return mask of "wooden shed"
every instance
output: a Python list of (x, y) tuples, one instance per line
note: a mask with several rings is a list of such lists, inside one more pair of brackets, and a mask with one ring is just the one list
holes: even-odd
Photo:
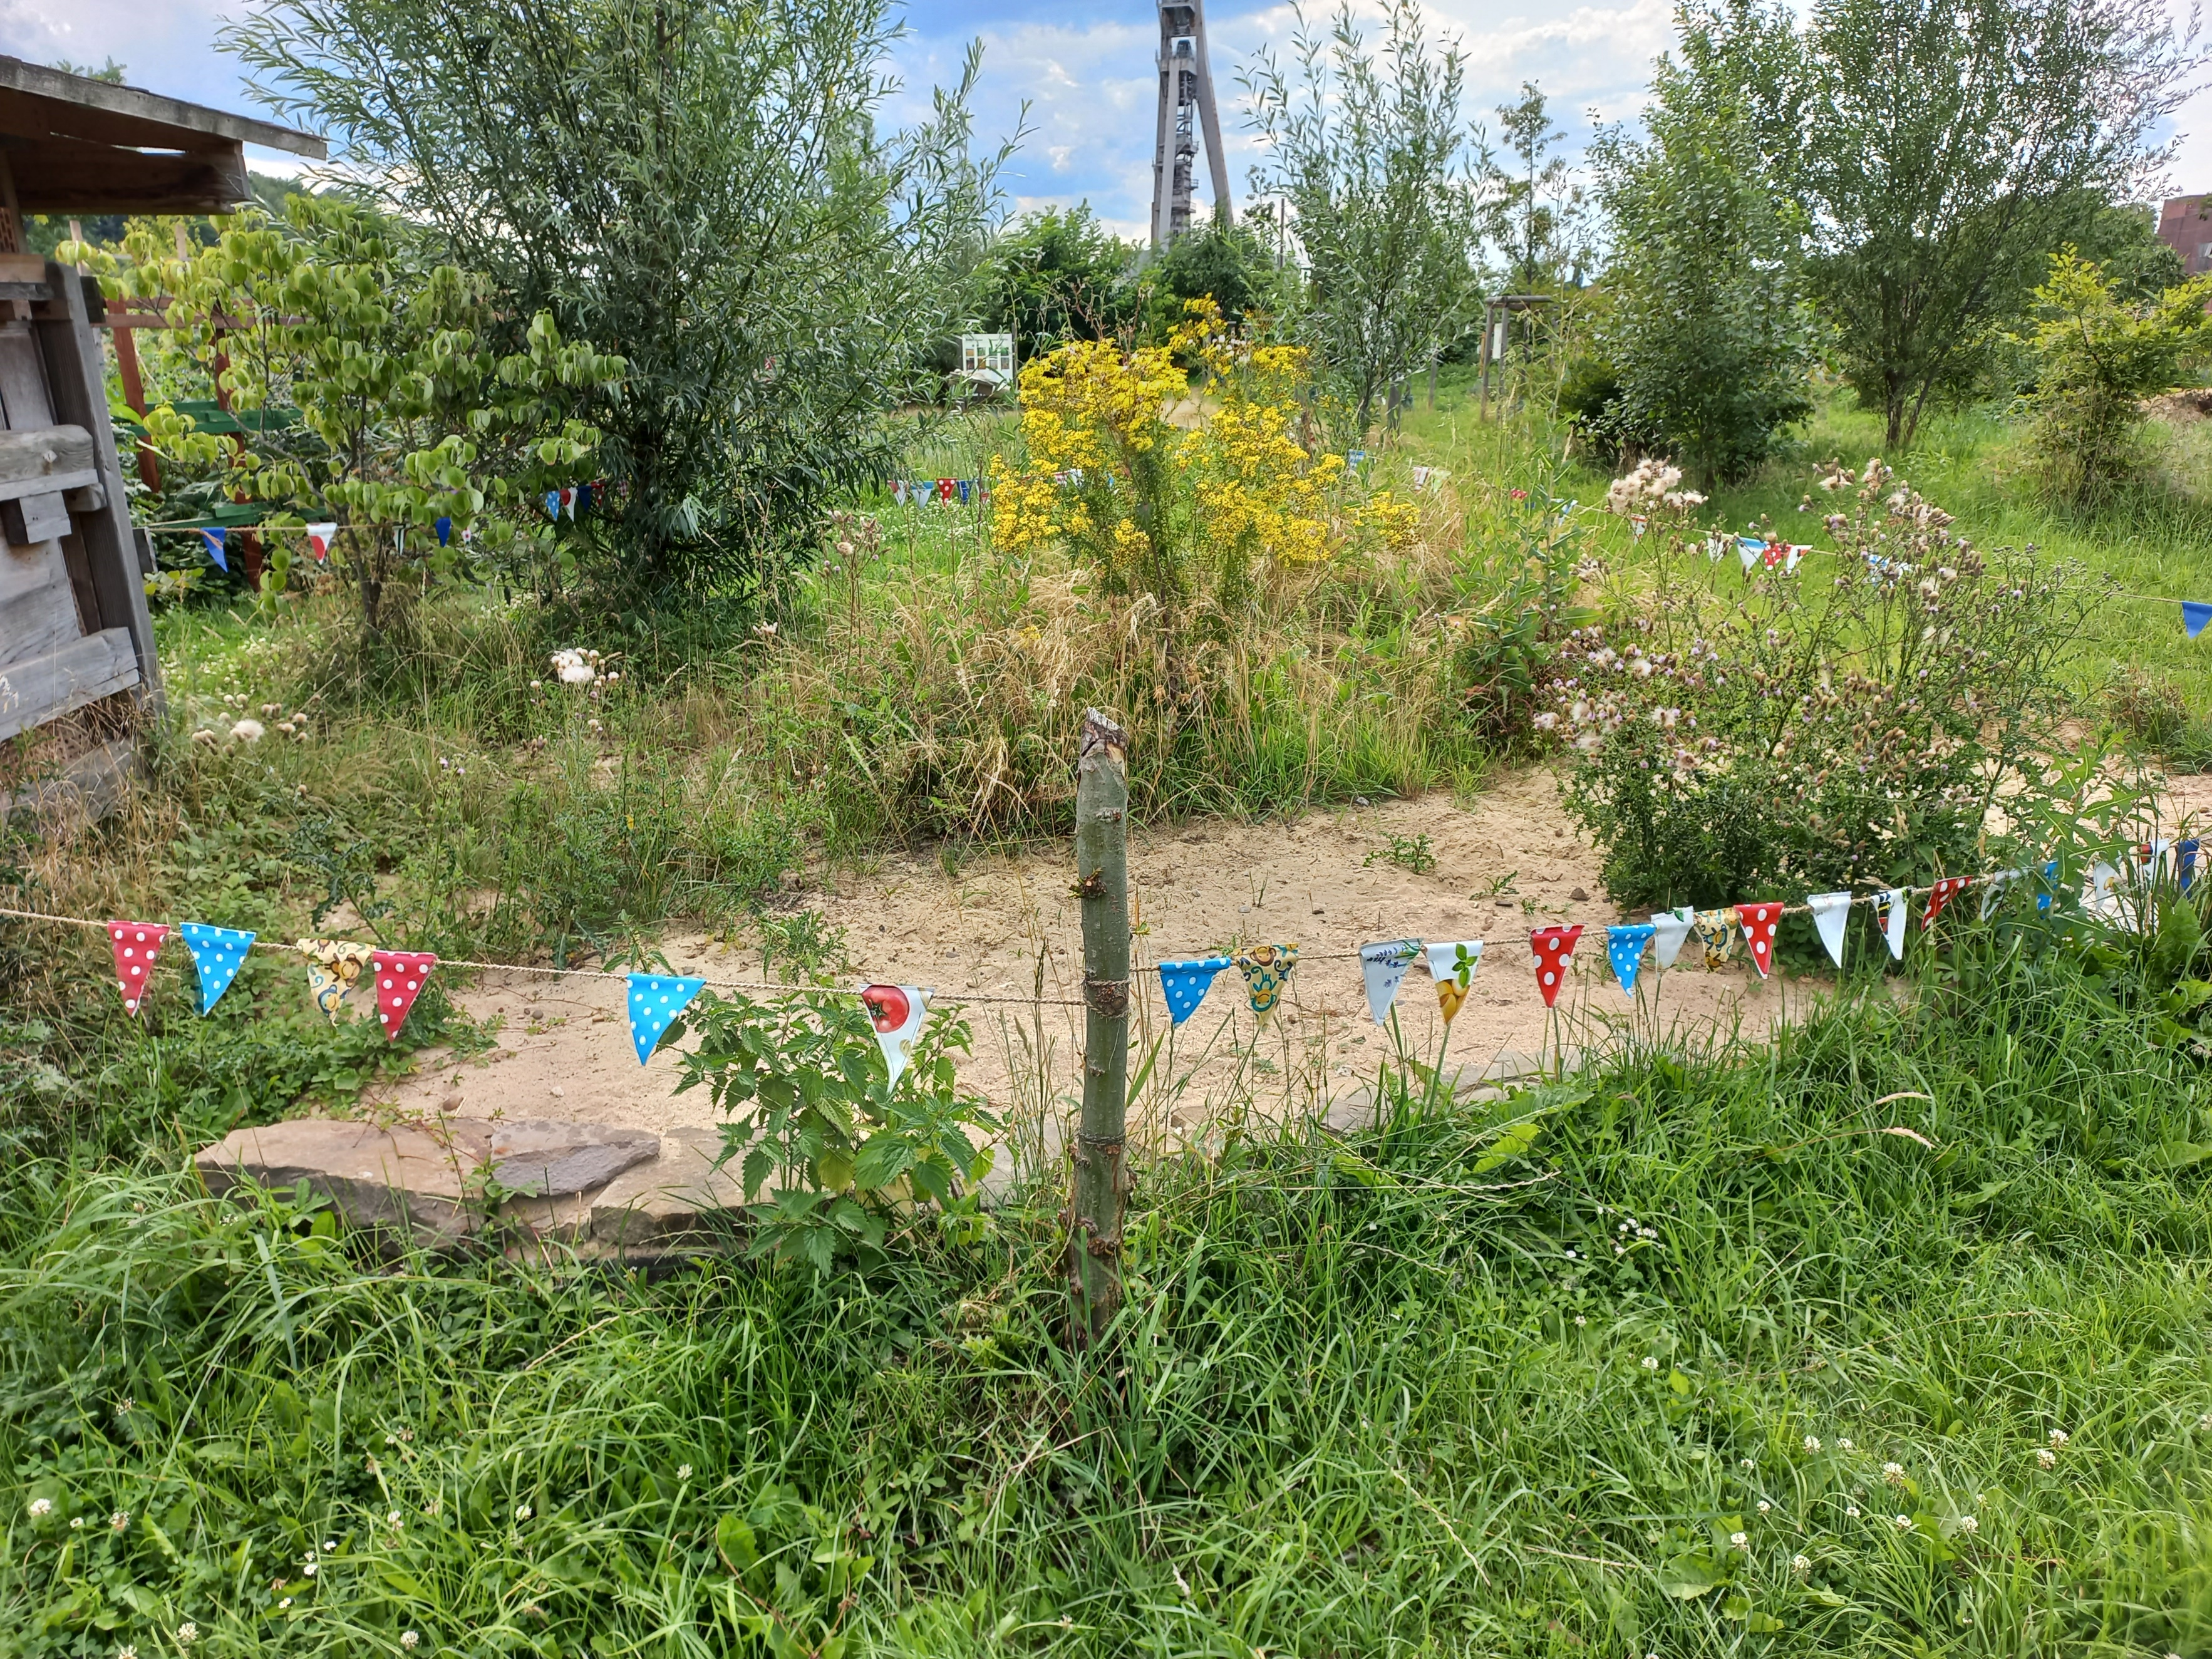
[(325, 143), (313, 135), (0, 56), (0, 811), (31, 804), (102, 816), (120, 796), (141, 721), (160, 705), (159, 671), (143, 580), (151, 574), (151, 546), (131, 522), (105, 388), (106, 304), (95, 280), (27, 251), (23, 215), (221, 214), (251, 198), (243, 147), (246, 142), (322, 160)]

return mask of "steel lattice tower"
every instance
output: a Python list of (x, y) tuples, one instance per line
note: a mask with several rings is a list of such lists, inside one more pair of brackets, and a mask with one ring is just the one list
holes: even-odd
[(1152, 237), (1153, 246), (1164, 247), (1188, 228), (1192, 219), (1194, 172), (1201, 123), (1216, 212), (1228, 211), (1231, 203), (1226, 160), (1222, 149), (1218, 110), (1211, 74), (1201, 0), (1157, 0), (1160, 28), (1158, 106)]

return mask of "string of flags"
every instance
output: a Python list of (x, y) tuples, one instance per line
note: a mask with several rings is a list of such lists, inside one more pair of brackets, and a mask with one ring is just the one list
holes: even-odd
[[(1634, 1000), (1647, 955), (1661, 971), (1673, 968), (1693, 939), (1708, 970), (1728, 963), (1739, 940), (1759, 977), (1771, 977), (1777, 928), (1785, 914), (1808, 914), (1828, 955), (1842, 969), (1850, 909), (1864, 903), (1893, 959), (1904, 959), (1908, 921), (1917, 907), (1923, 935), (1967, 891), (1978, 889), (1984, 921), (2019, 883), (2033, 882), (2035, 909), (2047, 913), (2060, 893), (2060, 865), (2056, 862), (1942, 878), (1926, 887), (1808, 894), (1801, 906), (1771, 900), (1700, 910), (1688, 905), (1605, 928), (1605, 961), (1624, 995)], [(441, 959), (432, 952), (392, 951), (355, 940), (305, 938), (288, 945), (258, 940), (255, 933), (188, 921), (179, 926), (124, 919), (99, 921), (1, 908), (0, 917), (102, 928), (109, 936), (115, 981), (127, 1014), (138, 1015), (155, 969), (173, 935), (182, 940), (197, 975), (198, 1012), (210, 1014), (234, 982), (251, 950), (277, 950), (302, 957), (314, 1006), (336, 1026), (365, 980), (386, 1038), (394, 1041)], [(1203, 957), (1160, 961), (1155, 966), (1172, 1027), (1181, 1027), (1199, 1010), (1217, 976), (1234, 968), (1255, 1022), (1263, 1030), (1282, 1002), (1299, 962), (1358, 957), (1371, 1018), (1387, 1026), (1407, 973), (1417, 964), (1426, 966), (1446, 1033), (1469, 996), (1486, 942), (1401, 938), (1316, 957), (1294, 942), (1259, 944)], [(444, 966), (624, 981), (631, 1036), (641, 1064), (647, 1063), (684, 1012), (708, 985), (793, 995), (825, 994), (825, 988), (710, 981), (702, 976), (449, 961)], [(2142, 926), (2148, 914), (2142, 888), (2169, 868), (2182, 894), (2191, 891), (2203, 865), (2203, 842), (2192, 836), (2132, 843), (2118, 865), (2101, 856), (2092, 862), (2079, 896), (2085, 911), (2110, 923)], [(853, 992), (866, 1012), (894, 1085), (906, 1070), (936, 991), (914, 985), (870, 984)], [(1555, 1007), (1586, 931), (1583, 924), (1552, 924), (1530, 930), (1528, 957), (1545, 1007)], [(957, 1001), (1029, 1005), (1044, 999), (962, 994)]]
[[(946, 478), (930, 480), (894, 479), (890, 484), (894, 500), (898, 505), (916, 506), (988, 501), (990, 494), (982, 478)], [(1082, 475), (1079, 469), (1072, 472), (1058, 472), (1054, 475), (1055, 483), (1080, 483)]]

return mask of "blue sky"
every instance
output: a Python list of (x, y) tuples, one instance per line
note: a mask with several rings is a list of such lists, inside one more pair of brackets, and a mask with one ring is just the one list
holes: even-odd
[[(1088, 201), (1126, 234), (1141, 232), (1149, 208), (1157, 25), (1151, 0), (1064, 0), (1054, 5), (1011, 0), (914, 0), (897, 66), (915, 99), (956, 75), (968, 40), (980, 34), (985, 45), (984, 78), (977, 105), (979, 135), (991, 140), (1012, 131), (1026, 99), (1033, 132), (1005, 181), (1018, 206)], [(1470, 113), (1484, 117), (1528, 79), (1541, 85), (1578, 149), (1593, 110), (1607, 121), (1636, 114), (1654, 58), (1668, 47), (1673, 0), (1426, 0), (1432, 29), (1459, 34), (1469, 54)], [(45, 63), (61, 57), (96, 64), (111, 56), (125, 64), (131, 83), (188, 100), (251, 112), (237, 66), (213, 46), (222, 20), (251, 0), (0, 0), (0, 52)], [(1264, 46), (1285, 50), (1296, 21), (1291, 7), (1214, 0), (1207, 16), (1233, 190), (1241, 202), (1255, 149), (1242, 118), (1238, 71)], [(2179, 189), (2212, 189), (2212, 93), (2185, 109), (2174, 183)], [(289, 158), (268, 155), (256, 164), (289, 171)]]

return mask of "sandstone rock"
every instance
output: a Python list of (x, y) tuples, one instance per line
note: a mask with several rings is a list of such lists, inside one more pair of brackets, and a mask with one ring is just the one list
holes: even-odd
[(744, 1198), (735, 1169), (715, 1169), (722, 1146), (718, 1131), (684, 1128), (662, 1137), (660, 1158), (623, 1173), (591, 1200), (590, 1238), (622, 1246), (654, 1248), (723, 1236), (742, 1223)]
[(491, 1175), (501, 1187), (534, 1197), (556, 1198), (585, 1192), (605, 1184), (631, 1168), (662, 1156), (661, 1138), (653, 1131), (593, 1124), (534, 1120), (497, 1125), (490, 1139)]
[(329, 1200), (348, 1226), (404, 1231), (420, 1243), (433, 1245), (458, 1242), (475, 1233), (480, 1218), (471, 1206), (471, 1181), (491, 1126), (464, 1120), (450, 1121), (437, 1134), (416, 1128), (382, 1129), (371, 1124), (319, 1120), (299, 1120), (238, 1130), (198, 1152), (194, 1162), (210, 1191), (220, 1195), (245, 1182), (279, 1190), (302, 1184)]

